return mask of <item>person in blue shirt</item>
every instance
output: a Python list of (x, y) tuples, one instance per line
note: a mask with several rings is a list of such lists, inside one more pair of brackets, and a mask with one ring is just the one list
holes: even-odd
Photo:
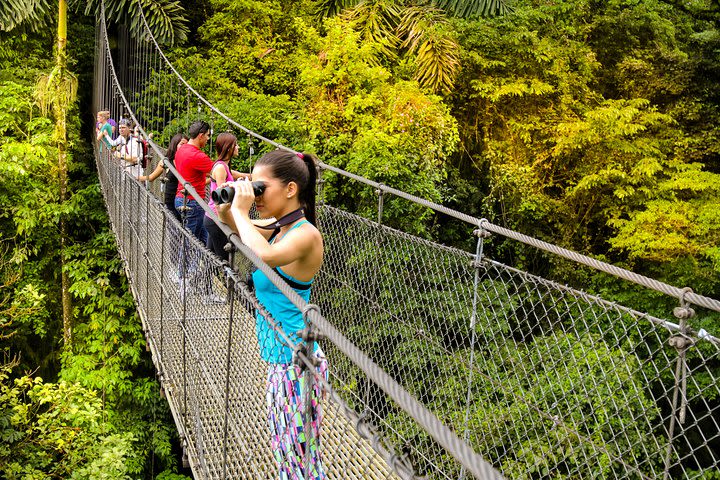
[[(313, 281), (323, 262), (324, 249), (322, 236), (316, 226), (315, 201), (315, 187), (317, 175), (315, 160), (308, 154), (298, 154), (276, 149), (266, 154), (257, 161), (252, 172), (252, 182), (264, 182), (265, 191), (256, 198), (251, 182), (244, 179), (232, 183), (235, 193), (229, 215), (227, 209), (218, 209), (222, 219), (237, 231), (243, 243), (251, 249), (305, 300), (309, 301)], [(326, 479), (320, 454), (321, 388), (316, 380), (311, 395), (311, 404), (307, 405), (303, 390), (305, 380), (301, 369), (292, 362), (293, 349), (275, 330), (269, 320), (256, 311), (256, 333), (262, 358), (269, 364), (266, 389), (266, 394), (272, 447), (278, 467), (278, 479)], [(262, 271), (256, 270), (252, 276), (257, 298), (269, 313), (273, 321), (293, 343), (300, 344), (298, 333), (306, 327), (302, 314), (268, 278)], [(319, 361), (316, 374), (327, 380), (327, 362), (322, 351), (316, 345), (315, 354)], [(253, 203), (262, 220), (251, 220), (249, 211)], [(306, 407), (311, 409), (311, 425), (306, 425)]]

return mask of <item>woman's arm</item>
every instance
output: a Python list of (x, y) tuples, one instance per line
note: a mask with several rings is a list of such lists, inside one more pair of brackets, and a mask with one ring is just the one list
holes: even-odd
[(238, 230), (235, 224), (235, 222), (230, 210), (230, 204), (222, 204), (217, 206), (217, 210), (219, 219), (224, 223), (230, 227), (236, 233)]
[(138, 177), (138, 180), (142, 182), (148, 180), (151, 182), (158, 178), (163, 172), (164, 170), (164, 165), (162, 161), (159, 161), (155, 169), (154, 169), (149, 176), (142, 175)]
[(214, 167), (211, 172), (211, 176), (212, 178), (218, 186), (224, 184), (226, 181), (226, 173), (225, 169), (223, 165), (218, 163)]
[[(285, 266), (308, 258), (313, 250), (321, 241), (317, 230), (306, 224), (292, 230), (288, 232), (282, 237), (282, 241), (271, 244), (263, 237), (264, 244), (259, 244), (259, 248), (248, 245), (264, 261), (271, 267)], [(241, 239), (244, 239), (241, 233)]]

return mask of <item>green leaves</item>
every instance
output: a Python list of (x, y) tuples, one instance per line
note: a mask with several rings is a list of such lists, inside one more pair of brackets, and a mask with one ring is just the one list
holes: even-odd
[(56, 6), (56, 2), (49, 0), (7, 0), (0, 3), (0, 31), (10, 31), (20, 27), (25, 27), (29, 30), (35, 32), (40, 30), (49, 26), (51, 17), (53, 10)]
[(374, 44), (378, 54), (389, 59), (394, 59), (396, 55), (396, 49), (399, 43), (397, 36), (396, 29), (401, 13), (399, 6), (394, 0), (375, 0), (360, 2), (346, 13), (345, 17), (356, 30), (360, 33), (362, 41)]
[[(311, 37), (315, 41), (307, 46), (311, 52), (304, 60), (301, 73), (302, 87), (300, 101), (306, 108), (306, 121), (317, 152), (329, 162), (356, 173), (430, 199), (440, 200), (439, 187), (445, 175), (441, 162), (453, 152), (457, 141), (457, 128), (447, 109), (437, 97), (425, 94), (415, 82), (394, 79), (387, 69), (375, 63), (372, 44), (358, 42), (359, 35), (338, 19), (326, 21), (327, 33), (324, 37)], [(410, 205), (396, 203), (386, 205), (386, 221), (401, 221), (413, 231), (423, 231), (422, 220), (429, 212)], [(356, 192), (337, 190), (333, 184), (326, 190), (330, 199), (338, 200), (347, 194), (355, 205), (367, 205), (369, 216), (375, 209), (376, 199), (371, 191), (360, 190)]]
[(411, 7), (404, 10), (402, 21), (398, 29), (400, 37), (404, 38), (403, 48), (407, 48), (409, 53), (416, 54), (416, 78), (420, 84), (434, 92), (449, 93), (452, 89), (459, 64), (459, 59), (457, 54), (458, 46), (453, 37), (446, 20), (439, 10), (426, 7)]
[(345, 9), (358, 4), (361, 1), (355, 0), (318, 0), (315, 2), (315, 14), (320, 19), (331, 17), (340, 14)]
[[(176, 468), (171, 446), (176, 434), (166, 405), (152, 376), (144, 378), (151, 369), (145, 353), (144, 339), (113, 239), (97, 181), (93, 174), (94, 162), (86, 141), (80, 139), (78, 113), (72, 104), (68, 118), (70, 145), (70, 182), (67, 199), (59, 203), (58, 151), (54, 144), (52, 122), (34, 103), (35, 74), (27, 75), (28, 85), (19, 84), (26, 68), (33, 73), (44, 59), (20, 57), (43, 43), (42, 38), (25, 47), (14, 40), (6, 44), (0, 39), (0, 50), (8, 45), (18, 50), (0, 80), (0, 198), (0, 230), (2, 237), (0, 256), (0, 352), (7, 358), (20, 357), (20, 371), (36, 371), (45, 376), (59, 376), (61, 380), (51, 384), (25, 376), (9, 381), (9, 370), (1, 364), (0, 368), (0, 478), (141, 478), (147, 469)], [(61, 368), (58, 350), (60, 331), (60, 268), (70, 278), (69, 293), (73, 296), (76, 324), (74, 352), (65, 351)], [(60, 250), (59, 218), (63, 217), (68, 224), (67, 248)], [(7, 74), (18, 81), (5, 81)], [(48, 49), (36, 49), (48, 56)]]
[[(163, 45), (175, 45), (185, 41), (188, 33), (187, 21), (184, 16), (184, 9), (178, 0), (105, 0), (105, 7), (106, 17), (109, 22), (124, 23), (130, 26), (131, 31), (135, 35), (141, 35), (144, 31), (143, 14), (151, 31), (158, 42)], [(100, 15), (101, 4), (100, 0), (92, 0), (84, 3), (84, 14)], [(83, 5), (79, 0), (75, 0), (74, 5), (76, 9), (81, 9)]]
[[(186, 40), (188, 30), (183, 8), (178, 0), (107, 0), (105, 4), (108, 21), (127, 22), (134, 34), (139, 34), (145, 30), (141, 15), (138, 9), (138, 5), (142, 5), (143, 11), (151, 31), (159, 42), (166, 45), (178, 44)], [(33, 32), (46, 28), (51, 24), (57, 9), (57, 3), (49, 0), (8, 0), (0, 3), (0, 31), (10, 31), (24, 27)], [(69, 5), (77, 10), (84, 10), (85, 14), (99, 14), (101, 4), (100, 0), (93, 0), (85, 2), (78, 0), (70, 0)]]
[(102, 402), (95, 392), (77, 384), (62, 382), (56, 384), (46, 383), (40, 378), (21, 377), (10, 381), (8, 368), (4, 366), (0, 368), (0, 438), (3, 446), (0, 450), (0, 471), (4, 478), (44, 478), (48, 476), (83, 479), (94, 478), (105, 478), (120, 479), (129, 478), (126, 463), (132, 451), (133, 436), (129, 434), (111, 433), (113, 428), (104, 418)]
[(508, 14), (512, 11), (505, 0), (433, 0), (432, 3), (445, 10), (456, 17), (467, 18), (477, 16), (481, 16), (485, 17)]
[[(512, 10), (507, 4), (505, 0), (432, 0), (430, 3), (447, 12), (451, 15), (463, 18), (478, 16), (486, 17), (510, 13)], [(354, 6), (365, 4), (374, 3), (370, 1), (346, 0), (316, 0), (316, 14), (321, 18), (331, 17), (340, 13), (345, 9)], [(405, 7), (413, 8), (413, 4), (408, 1)], [(400, 6), (402, 2), (390, 1)]]

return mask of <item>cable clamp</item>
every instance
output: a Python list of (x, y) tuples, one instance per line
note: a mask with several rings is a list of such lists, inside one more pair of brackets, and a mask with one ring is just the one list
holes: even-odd
[(399, 455), (394, 453), (391, 457), (388, 462), (392, 469), (399, 475), (401, 479), (413, 479), (417, 478), (415, 470), (411, 463), (407, 454), (403, 454)]
[(298, 337), (303, 340), (302, 344), (298, 345), (293, 353), (294, 359), (294, 363), (303, 371), (307, 368), (308, 364), (301, 359), (300, 354), (307, 358), (313, 367), (317, 367), (321, 361), (314, 355), (314, 346), (317, 341), (324, 337), (317, 331), (315, 326), (308, 317), (309, 311), (315, 311), (320, 315), (320, 308), (315, 304), (307, 303), (302, 310), (302, 316), (307, 327), (297, 333)]
[(490, 238), (493, 234), (485, 228), (483, 224), (487, 224), (490, 222), (485, 218), (483, 218), (479, 220), (477, 229), (473, 230), (473, 234), (478, 237), (481, 238)]
[[(293, 351), (292, 363), (299, 367), (300, 371), (304, 373), (308, 367), (308, 363), (312, 365), (314, 368), (318, 367), (320, 363), (320, 359), (317, 358), (314, 353), (310, 351), (310, 343), (301, 343), (297, 345)], [(298, 333), (302, 335), (302, 332)]]
[(320, 309), (318, 305), (310, 303), (305, 305), (302, 311), (302, 316), (305, 323), (307, 327), (299, 332), (298, 331), (298, 336), (304, 341), (309, 343), (311, 342), (315, 342), (324, 338), (322, 334), (318, 332), (316, 326), (312, 323), (308, 317), (309, 311), (314, 311), (320, 314)]
[(695, 341), (687, 335), (682, 333), (677, 334), (673, 335), (668, 339), (668, 344), (676, 349), (680, 353), (684, 353), (690, 346), (694, 345)]
[(368, 410), (364, 409), (358, 416), (355, 422), (354, 426), (360, 437), (367, 440), (372, 438), (375, 434), (375, 430), (373, 424), (367, 421), (368, 414)]
[(225, 251), (230, 253), (231, 252), (237, 251), (237, 249), (233, 243), (232, 244), (232, 239), (235, 237), (239, 243), (242, 243), (241, 237), (236, 233), (232, 232), (228, 235), (227, 239), (227, 243), (223, 247)]
[(685, 298), (687, 294), (693, 292), (690, 287), (686, 287), (682, 289), (679, 298), (680, 302), (680, 306), (673, 309), (673, 315), (677, 318), (681, 320), (687, 320), (694, 317), (695, 313), (694, 309), (690, 307), (690, 303)]
[(302, 317), (306, 324), (310, 325), (311, 323), (308, 318), (308, 315), (310, 311), (316, 311), (319, 315), (321, 314), (319, 306), (315, 304), (309, 303), (308, 303), (303, 307), (302, 312)]

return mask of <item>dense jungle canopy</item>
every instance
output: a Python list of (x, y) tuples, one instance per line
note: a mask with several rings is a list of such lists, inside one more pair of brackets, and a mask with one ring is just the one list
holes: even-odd
[[(716, 0), (565, 0), (445, 1), (381, 0), (354, 1), (150, 0), (150, 20), (170, 59), (197, 90), (231, 117), (259, 133), (300, 150), (314, 152), (327, 163), (492, 222), (714, 298), (720, 297), (720, 5)], [(183, 478), (174, 426), (159, 389), (109, 225), (96, 176), (91, 142), (94, 114), (91, 107), (96, 2), (70, 2), (66, 55), (56, 47), (57, 3), (11, 0), (0, 8), (0, 349), (0, 474), (5, 478)], [(675, 300), (643, 292), (619, 280), (578, 268), (531, 249), (493, 238), (489, 247), (493, 257), (510, 265), (567, 283), (666, 318)], [(472, 250), (474, 240), (468, 228), (423, 208), (388, 202), (385, 213), (387, 224), (447, 244)], [(376, 196), (330, 175), (326, 191), (328, 201), (374, 219)], [(109, 3), (110, 20), (132, 29), (138, 27), (133, 1)], [(53, 71), (73, 100), (65, 106), (47, 99)], [(720, 317), (704, 313), (692, 325), (720, 336)]]

